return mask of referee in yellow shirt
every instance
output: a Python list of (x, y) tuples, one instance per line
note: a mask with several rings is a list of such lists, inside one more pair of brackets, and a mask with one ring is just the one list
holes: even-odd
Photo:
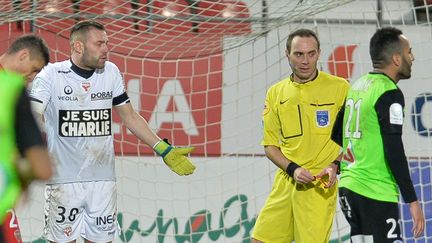
[(267, 92), (263, 114), (263, 139), (261, 143), (264, 147), (266, 155), (274, 164), (280, 168), (276, 173), (272, 190), (265, 203), (259, 215), (254, 229), (252, 242), (279, 243), (325, 243), (329, 242), (336, 205), (337, 191), (336, 180), (340, 147), (331, 140), (331, 131), (339, 110), (343, 106), (350, 84), (344, 79), (317, 70), (317, 62), (320, 55), (320, 43), (318, 37), (313, 31), (306, 29), (299, 29), (290, 34), (287, 41), (286, 55), (293, 73), (290, 77), (273, 85)]

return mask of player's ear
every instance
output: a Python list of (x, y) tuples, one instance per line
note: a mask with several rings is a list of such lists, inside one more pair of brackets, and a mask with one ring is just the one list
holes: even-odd
[(73, 47), (74, 51), (80, 54), (83, 52), (84, 48), (84, 43), (80, 41), (76, 40), (78, 41), (74, 41), (73, 43)]
[(402, 58), (401, 54), (397, 53), (394, 53), (392, 56), (392, 61), (394, 65), (399, 67), (402, 63)]
[(18, 50), (18, 57), (19, 61), (24, 61), (28, 59), (30, 59), (30, 53), (29, 49), (25, 48), (23, 50), (22, 48), (19, 52)]
[(290, 58), (290, 54), (288, 50), (286, 48), (285, 53), (290, 66), (292, 65), (291, 62)]

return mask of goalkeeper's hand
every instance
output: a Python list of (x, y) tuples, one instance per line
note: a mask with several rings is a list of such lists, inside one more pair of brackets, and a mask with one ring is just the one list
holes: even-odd
[(155, 144), (153, 148), (155, 152), (163, 158), (163, 160), (172, 171), (179, 175), (188, 175), (193, 173), (196, 167), (192, 164), (186, 155), (190, 153), (194, 150), (194, 147), (175, 147), (163, 140), (161, 140)]

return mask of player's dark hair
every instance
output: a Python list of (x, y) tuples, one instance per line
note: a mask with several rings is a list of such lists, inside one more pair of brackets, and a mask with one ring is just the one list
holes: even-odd
[(77, 37), (85, 38), (88, 31), (92, 28), (99, 29), (97, 30), (105, 31), (105, 27), (100, 23), (96, 21), (92, 20), (85, 20), (77, 23), (72, 27), (70, 34), (70, 40), (71, 42), (75, 41)]
[(314, 31), (307, 29), (300, 29), (296, 30), (289, 35), (286, 43), (286, 47), (289, 53), (291, 50), (292, 41), (296, 36), (303, 37), (312, 37), (316, 40), (317, 44), (318, 50), (320, 49), (320, 42), (317, 35)]
[(28, 34), (30, 35), (25, 35), (18, 38), (10, 45), (6, 52), (8, 54), (13, 54), (24, 49), (28, 49), (30, 53), (30, 58), (33, 59), (40, 58), (44, 61), (45, 65), (50, 61), (49, 50), (46, 43), (42, 38), (38, 36), (33, 34)]
[(372, 63), (374, 68), (381, 68), (387, 64), (391, 63), (392, 56), (395, 54), (400, 54), (402, 51), (402, 42), (400, 36), (403, 34), (402, 31), (394, 27), (384, 27), (379, 29), (378, 29), (372, 37), (370, 41), (369, 51)]

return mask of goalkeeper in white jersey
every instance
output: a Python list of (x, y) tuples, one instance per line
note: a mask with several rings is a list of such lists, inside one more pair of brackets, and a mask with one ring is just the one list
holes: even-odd
[(81, 21), (72, 28), (70, 36), (71, 59), (47, 65), (36, 77), (31, 90), (32, 108), (44, 125), (49, 149), (54, 160), (55, 172), (52, 181), (46, 186), (45, 195), (46, 200), (44, 237), (50, 242), (75, 242), (80, 235), (88, 242), (112, 242), (119, 230), (116, 218), (117, 210), (114, 153), (112, 126), (112, 109), (114, 108), (127, 128), (143, 142), (152, 147), (155, 151), (174, 172), (180, 175), (188, 175), (193, 173), (195, 167), (186, 156), (193, 148), (176, 148), (161, 140), (149, 127), (147, 122), (133, 109), (126, 92), (123, 79), (117, 66), (107, 60), (108, 50), (108, 38), (104, 26), (94, 21)]

